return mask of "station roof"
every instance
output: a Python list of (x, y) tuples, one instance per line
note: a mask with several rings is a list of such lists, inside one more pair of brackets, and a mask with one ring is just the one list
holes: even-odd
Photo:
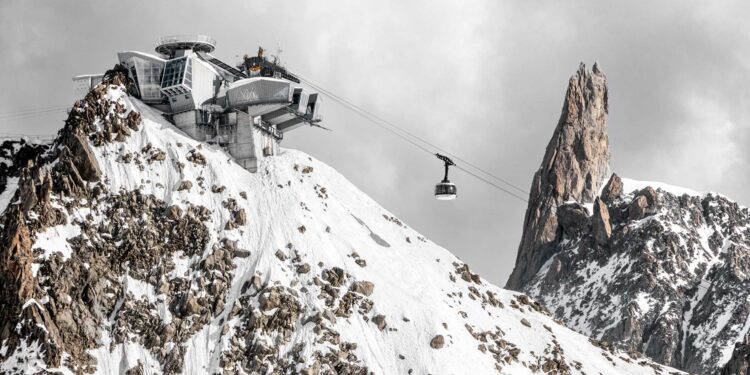
[(163, 37), (158, 40), (155, 48), (155, 52), (166, 55), (169, 55), (178, 50), (186, 50), (190, 49), (205, 52), (211, 52), (215, 49), (216, 41), (212, 38), (210, 36), (198, 34), (193, 34), (189, 35), (172, 35)]

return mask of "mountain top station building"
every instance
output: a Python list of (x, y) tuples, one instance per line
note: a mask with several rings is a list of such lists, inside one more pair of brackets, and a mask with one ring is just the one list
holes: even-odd
[[(274, 61), (267, 60), (261, 47), (254, 57), (245, 56), (240, 64), (234, 68), (211, 55), (217, 43), (211, 38), (203, 35), (178, 35), (161, 38), (155, 47), (156, 55), (135, 51), (118, 52), (118, 63), (128, 70), (132, 82), (127, 91), (145, 103), (161, 111), (175, 125), (194, 139), (222, 146), (245, 168), (252, 172), (256, 172), (258, 158), (276, 154), (284, 133), (295, 129), (305, 124), (313, 125), (319, 122), (319, 95), (300, 85), (300, 80)], [(82, 97), (94, 86), (100, 82), (102, 75), (86, 75), (73, 78), (76, 95)]]

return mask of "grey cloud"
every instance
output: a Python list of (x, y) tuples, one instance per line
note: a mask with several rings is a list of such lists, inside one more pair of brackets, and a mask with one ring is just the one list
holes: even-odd
[[(220, 2), (230, 12), (213, 10), (214, 2), (108, 2), (94, 0), (73, 2), (9, 1), (0, 2), (0, 47), (6, 53), (0, 74), (0, 114), (27, 108), (71, 104), (71, 76), (105, 70), (114, 64), (116, 51), (129, 49), (150, 50), (157, 36), (184, 32), (210, 34), (218, 40), (217, 55), (231, 62), (262, 44), (273, 51), (279, 41), (285, 50), (282, 58), (292, 70), (509, 180), (526, 190), (559, 116), (567, 80), (581, 61), (591, 64), (598, 59), (610, 82), (610, 136), (614, 170), (625, 176), (722, 192), (742, 202), (749, 203), (746, 144), (750, 141), (748, 106), (748, 6), (741, 2), (674, 1), (645, 3), (476, 1), (472, 2), (424, 1)], [(423, 234), (455, 253), (486, 278), (503, 285), (513, 265), (526, 205), (460, 172), (451, 177), (459, 184), (459, 200), (448, 203), (435, 202), (430, 189), (442, 177), (439, 161), (371, 125), (328, 100), (323, 105), (325, 123), (334, 133), (306, 128), (288, 136), (284, 146), (301, 149), (337, 168), (360, 188)], [(0, 122), (0, 132), (51, 133), (62, 125), (63, 113), (13, 122)]]

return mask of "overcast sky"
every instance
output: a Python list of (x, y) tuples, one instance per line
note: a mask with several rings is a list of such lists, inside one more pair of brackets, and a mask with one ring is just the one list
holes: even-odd
[[(63, 112), (9, 121), (2, 114), (27, 109), (72, 105), (72, 75), (102, 72), (115, 64), (117, 50), (152, 51), (158, 36), (182, 33), (204, 33), (218, 40), (215, 55), (233, 64), (242, 54), (255, 52), (259, 43), (274, 53), (279, 42), (284, 51), (281, 57), (289, 69), (527, 190), (559, 117), (567, 81), (580, 62), (599, 62), (609, 81), (609, 130), (613, 171), (628, 178), (662, 181), (703, 191), (718, 191), (744, 204), (750, 203), (747, 144), (750, 140), (750, 28), (746, 27), (750, 12), (747, 2), (695, 1), (644, 2), (558, 1), (261, 1), (116, 1), (0, 1), (0, 88), (0, 133), (51, 133), (62, 127)], [(325, 125), (334, 132), (305, 128), (286, 135), (282, 146), (299, 149), (333, 166), (387, 209), (437, 243), (443, 245), (492, 282), (504, 285), (515, 261), (525, 204), (459, 171), (451, 176), (459, 189), (459, 200), (439, 203), (432, 196), (433, 185), (442, 178), (441, 162), (328, 100), (321, 107)]]

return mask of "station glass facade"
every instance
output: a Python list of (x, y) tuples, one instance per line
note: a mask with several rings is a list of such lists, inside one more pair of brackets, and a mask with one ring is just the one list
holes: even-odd
[(160, 101), (162, 96), (160, 89), (161, 76), (164, 65), (159, 63), (156, 63), (144, 60), (141, 63), (135, 64), (139, 71), (139, 84), (143, 101)]
[(164, 60), (138, 55), (130, 55), (123, 59), (123, 63), (128, 67), (131, 76), (134, 80), (136, 84), (135, 91), (136, 95), (146, 102), (158, 102), (162, 100), (162, 94), (160, 90), (160, 85), (165, 64)]
[(164, 72), (163, 78), (161, 82), (161, 87), (166, 88), (179, 85), (183, 83), (184, 78), (189, 88), (192, 81), (192, 72), (190, 72), (190, 65), (188, 57), (186, 55), (185, 57), (174, 59), (167, 61)]

